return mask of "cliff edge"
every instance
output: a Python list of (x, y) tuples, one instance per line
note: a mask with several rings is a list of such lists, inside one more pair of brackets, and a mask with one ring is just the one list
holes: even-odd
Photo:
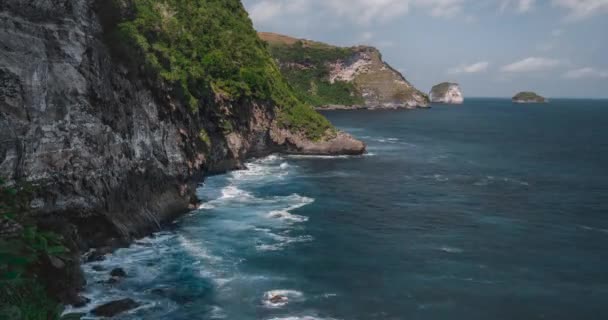
[[(161, 225), (193, 207), (196, 202), (195, 190), (205, 174), (242, 168), (244, 158), (278, 152), (316, 154), (362, 154), (366, 145), (347, 134), (339, 132), (322, 116), (300, 100), (283, 79), (277, 66), (258, 37), (240, 1), (166, 1), (124, 0), (106, 1), (84, 0), (33, 1), (5, 0), (0, 3), (0, 153), (0, 175), (15, 185), (26, 183), (34, 186), (30, 207), (33, 215), (42, 225), (51, 226), (83, 252), (94, 247), (116, 246), (159, 229)], [(73, 302), (73, 293), (59, 292), (64, 302)]]
[(261, 39), (267, 42), (272, 55), (277, 61), (284, 76), (295, 89), (299, 97), (320, 109), (356, 109), (360, 108), (377, 109), (386, 109), (428, 107), (428, 97), (408, 82), (402, 74), (383, 61), (380, 51), (374, 47), (360, 46), (345, 48), (303, 39), (298, 39), (274, 33), (259, 32)]

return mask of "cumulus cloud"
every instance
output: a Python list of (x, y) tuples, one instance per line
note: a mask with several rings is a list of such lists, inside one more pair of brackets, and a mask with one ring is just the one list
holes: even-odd
[(559, 60), (555, 59), (539, 57), (529, 57), (519, 61), (506, 65), (501, 68), (501, 71), (511, 73), (520, 73), (540, 71), (548, 70), (557, 67), (562, 63)]
[(257, 23), (264, 23), (284, 15), (310, 15), (326, 13), (330, 13), (335, 16), (347, 19), (358, 24), (367, 24), (375, 22), (389, 21), (406, 14), (413, 8), (422, 10), (435, 17), (451, 17), (463, 12), (463, 6), (468, 0), (250, 0), (248, 6), (252, 19)]
[(569, 79), (575, 79), (590, 78), (603, 79), (608, 78), (608, 71), (605, 71), (596, 69), (589, 67), (584, 67), (586, 68), (582, 68), (568, 71), (563, 76), (563, 77)]
[(311, 3), (307, 0), (263, 0), (261, 1), (256, 1), (249, 9), (249, 13), (252, 19), (256, 22), (263, 23), (271, 20), (281, 15), (288, 14), (303, 14), (309, 12)]
[(573, 20), (580, 20), (597, 14), (608, 13), (608, 0), (552, 0), (553, 5), (567, 9), (571, 12), (568, 16), (568, 19)]
[(485, 61), (481, 61), (483, 62), (479, 62), (469, 65), (465, 64), (452, 68), (448, 70), (448, 74), (469, 74), (483, 72), (487, 70), (489, 66), (489, 62)]
[(521, 13), (524, 13), (532, 10), (535, 6), (536, 0), (502, 0), (500, 7), (500, 11), (502, 12), (506, 10), (508, 8), (513, 8), (517, 11)]

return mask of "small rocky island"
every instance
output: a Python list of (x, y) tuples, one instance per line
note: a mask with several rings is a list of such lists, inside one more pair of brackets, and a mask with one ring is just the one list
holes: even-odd
[(443, 82), (437, 85), (433, 86), (429, 94), (430, 99), (431, 103), (456, 104), (462, 104), (464, 101), (464, 99), (458, 83)]
[(512, 98), (513, 103), (547, 103), (548, 101), (547, 99), (533, 92), (521, 92), (517, 94)]

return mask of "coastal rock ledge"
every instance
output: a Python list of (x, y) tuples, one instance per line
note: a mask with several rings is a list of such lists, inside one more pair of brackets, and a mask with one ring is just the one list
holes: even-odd
[(526, 103), (547, 103), (548, 101), (546, 98), (539, 95), (534, 92), (521, 92), (517, 94), (512, 98), (513, 103), (523, 104)]
[(460, 88), (459, 84), (455, 83), (443, 82), (443, 83), (433, 86), (429, 94), (431, 103), (456, 104), (461, 104), (464, 102), (464, 98)]

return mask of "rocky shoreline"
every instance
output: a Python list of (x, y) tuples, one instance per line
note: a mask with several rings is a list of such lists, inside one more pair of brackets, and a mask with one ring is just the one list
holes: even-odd
[(172, 86), (151, 77), (140, 67), (135, 68), (118, 60), (106, 43), (104, 31), (117, 17), (131, 12), (115, 12), (100, 1), (82, 0), (56, 2), (7, 0), (0, 5), (0, 70), (0, 173), (11, 183), (28, 183), (35, 187), (29, 208), (40, 229), (53, 231), (62, 235), (71, 255), (62, 261), (47, 261), (40, 277), (51, 295), (65, 304), (79, 305), (87, 301), (78, 294), (85, 284), (80, 265), (81, 259), (103, 259), (103, 255), (159, 230), (166, 224), (197, 206), (196, 189), (206, 175), (243, 168), (245, 159), (277, 153), (312, 154), (363, 154), (366, 145), (344, 132), (327, 132), (321, 139), (311, 140), (302, 132), (288, 130), (281, 126), (275, 105), (254, 100), (234, 102), (217, 94), (196, 112), (183, 102)]

